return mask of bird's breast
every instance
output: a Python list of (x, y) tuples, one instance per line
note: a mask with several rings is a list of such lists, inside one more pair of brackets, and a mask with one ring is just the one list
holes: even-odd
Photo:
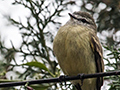
[(90, 30), (87, 28), (80, 26), (82, 27), (78, 26), (74, 27), (75, 26), (64, 26), (62, 27), (61, 27), (56, 36), (54, 41), (53, 48), (56, 56), (58, 60), (60, 66), (65, 74), (70, 75), (76, 75), (80, 73), (94, 73), (96, 72), (96, 68), (95, 64), (94, 55), (91, 49), (90, 45), (89, 32)]

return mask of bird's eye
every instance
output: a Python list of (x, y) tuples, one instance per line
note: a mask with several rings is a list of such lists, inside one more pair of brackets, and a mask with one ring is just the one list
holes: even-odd
[(83, 19), (78, 19), (84, 23), (90, 24), (87, 20)]
[(88, 22), (84, 19), (82, 19), (80, 20), (84, 23)]

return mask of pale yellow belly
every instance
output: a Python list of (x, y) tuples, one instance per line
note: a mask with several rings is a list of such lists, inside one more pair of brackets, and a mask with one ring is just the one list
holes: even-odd
[[(58, 43), (55, 47), (56, 54), (58, 61), (59, 64), (65, 74), (70, 76), (77, 75), (81, 73), (88, 74), (97, 72), (96, 71), (96, 67), (94, 57), (94, 55), (92, 51), (90, 46), (89, 39), (88, 35), (86, 35), (90, 32), (82, 33), (78, 32), (80, 31), (74, 31), (71, 30), (64, 32), (60, 34), (57, 35), (60, 35), (55, 38), (59, 37), (60, 38), (57, 42), (56, 40), (55, 43)], [(83, 87), (82, 85), (83, 90), (96, 90), (94, 89), (96, 86), (96, 79), (86, 79), (88, 80), (84, 80), (84, 82)], [(77, 83), (79, 82), (80, 84), (80, 81), (73, 81), (73, 83)], [(86, 87), (87, 86), (89, 87)]]
[(95, 73), (96, 71), (96, 67), (94, 57), (94, 55), (91, 49), (89, 41), (88, 32), (80, 34), (77, 32), (75, 32), (71, 30), (72, 31), (70, 31), (66, 34), (66, 38), (63, 38), (63, 40), (61, 39), (62, 40), (57, 42), (59, 42), (59, 45), (57, 47), (59, 48), (58, 53), (62, 53), (60, 57), (57, 57), (59, 63), (64, 73), (68, 75), (75, 75), (79, 73)]

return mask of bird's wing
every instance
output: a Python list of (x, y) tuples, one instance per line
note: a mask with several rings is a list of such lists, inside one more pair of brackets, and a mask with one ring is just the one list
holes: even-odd
[[(98, 38), (96, 34), (97, 33), (90, 33), (90, 42), (91, 48), (95, 56), (95, 61), (97, 70), (97, 74), (99, 72), (103, 72), (104, 70), (103, 56), (102, 48)], [(96, 81), (97, 85), (97, 90), (100, 90), (100, 88), (103, 84), (103, 78), (97, 78), (97, 83)]]

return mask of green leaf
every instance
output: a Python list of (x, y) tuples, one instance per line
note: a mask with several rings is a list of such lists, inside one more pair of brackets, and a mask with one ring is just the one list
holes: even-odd
[(35, 61), (30, 61), (32, 62), (28, 62), (21, 65), (33, 66), (44, 70), (49, 72), (53, 77), (55, 77), (53, 73), (48, 70), (48, 69), (43, 63)]
[(21, 65), (33, 66), (41, 69), (42, 69), (46, 71), (50, 71), (48, 69), (43, 63), (35, 61), (30, 61), (32, 62), (28, 62)]
[[(0, 83), (12, 82), (19, 82), (21, 80), (12, 80), (4, 79), (0, 79)], [(0, 90), (1, 90), (1, 89), (0, 88)]]
[(47, 90), (49, 86), (50, 88), (50, 85), (44, 85), (40, 84), (42, 85), (30, 85), (33, 89), (38, 90)]

